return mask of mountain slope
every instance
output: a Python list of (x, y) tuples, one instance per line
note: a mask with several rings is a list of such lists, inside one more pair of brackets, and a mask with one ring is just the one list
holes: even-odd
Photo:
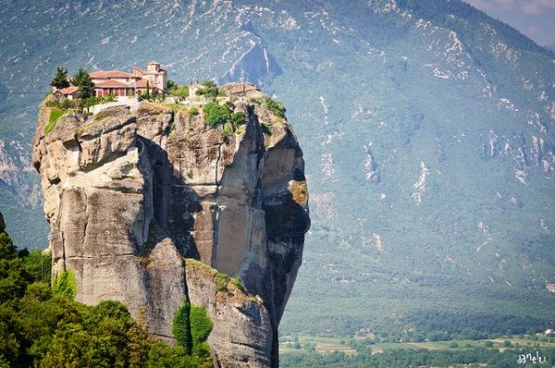
[[(182, 84), (217, 76), (220, 82), (247, 78), (283, 102), (304, 150), (311, 196), (312, 230), (306, 239), (305, 261), (282, 323), (282, 332), (350, 334), (364, 328), (379, 332), (461, 330), (459, 322), (497, 332), (509, 329), (544, 328), (555, 319), (552, 309), (553, 296), (545, 291), (546, 282), (555, 282), (554, 232), (555, 124), (555, 56), (506, 25), (459, 1), (353, 0), (347, 5), (328, 0), (314, 2), (268, 1), (262, 5), (251, 1), (83, 1), (24, 4), (3, 0), (0, 48), (0, 90), (7, 98), (0, 102), (0, 140), (14, 139), (28, 146), (38, 102), (48, 89), (55, 67), (126, 70), (156, 58), (169, 70), (170, 78)], [(446, 322), (438, 327), (425, 324), (440, 314)]]

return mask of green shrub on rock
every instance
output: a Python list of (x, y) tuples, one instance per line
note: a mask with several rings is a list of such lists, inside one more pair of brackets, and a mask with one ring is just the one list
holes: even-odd
[(61, 272), (53, 285), (53, 293), (56, 294), (62, 295), (71, 299), (72, 300), (75, 298), (77, 290), (75, 276), (72, 270), (67, 270)]
[(190, 326), (190, 304), (186, 300), (181, 307), (179, 307), (174, 316), (172, 323), (172, 332), (176, 341), (179, 346), (183, 347), (188, 354), (190, 354), (192, 349), (192, 340)]
[(184, 349), (187, 354), (200, 357), (209, 357), (210, 347), (207, 342), (208, 337), (213, 328), (213, 323), (205, 308), (201, 306), (191, 306), (186, 300), (181, 307), (176, 312), (172, 324), (172, 332), (178, 345)]
[(231, 119), (231, 112), (225, 107), (213, 102), (211, 102), (206, 104), (203, 108), (204, 113), (206, 122), (208, 126), (213, 127), (220, 125), (225, 123)]

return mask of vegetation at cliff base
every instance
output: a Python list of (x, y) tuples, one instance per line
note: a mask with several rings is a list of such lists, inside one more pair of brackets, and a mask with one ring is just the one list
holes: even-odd
[(150, 337), (148, 331), (131, 318), (129, 311), (122, 303), (115, 301), (103, 301), (95, 306), (86, 306), (73, 300), (76, 290), (74, 274), (69, 271), (62, 271), (51, 289), (49, 284), (51, 257), (38, 249), (30, 253), (25, 250), (18, 251), (8, 234), (2, 231), (0, 235), (0, 367), (37, 367), (46, 368), (69, 367), (105, 367), (188, 368), (212, 366), (205, 344), (208, 324), (202, 312), (193, 312), (194, 320), (200, 319), (201, 323), (194, 322), (195, 340), (200, 347), (197, 356), (191, 356), (183, 348), (168, 346)]
[(178, 345), (184, 347), (190, 355), (192, 348), (192, 341), (190, 325), (190, 305), (188, 301), (185, 301), (183, 305), (179, 307), (174, 316), (172, 323), (172, 332), (175, 338)]
[(76, 283), (75, 276), (72, 270), (65, 270), (60, 273), (58, 277), (53, 284), (52, 289), (54, 293), (59, 294), (71, 299), (74, 299), (77, 292), (77, 288)]

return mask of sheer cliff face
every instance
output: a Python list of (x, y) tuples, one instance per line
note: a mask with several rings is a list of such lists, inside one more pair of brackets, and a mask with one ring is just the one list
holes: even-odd
[[(234, 104), (234, 111), (245, 113), (247, 123), (224, 138), (223, 127), (208, 128), (202, 113), (191, 113), (191, 105), (175, 113), (162, 105), (143, 103), (133, 107), (123, 106), (109, 107), (87, 118), (77, 115), (64, 115), (49, 134), (44, 133), (51, 111), (42, 105), (34, 142), (34, 163), (41, 176), (45, 196), (44, 209), (51, 228), (54, 277), (63, 270), (73, 270), (77, 281), (77, 300), (91, 305), (105, 299), (116, 299), (125, 303), (136, 318), (144, 321), (154, 335), (171, 340), (171, 324), (174, 313), (187, 297), (192, 304), (205, 305), (216, 325), (209, 339), (215, 360), (224, 365), (277, 366), (277, 328), (301, 262), (304, 234), (309, 227), (308, 200), (302, 152), (290, 125), (256, 103), (249, 103), (249, 97), (261, 97), (260, 91), (248, 84), (230, 84), (222, 87)], [(214, 275), (201, 267), (190, 267), (192, 257), (226, 275), (240, 278), (247, 292), (234, 288), (224, 292), (216, 286)]]

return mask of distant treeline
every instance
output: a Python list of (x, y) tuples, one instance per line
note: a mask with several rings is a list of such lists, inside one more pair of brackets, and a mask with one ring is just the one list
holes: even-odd
[(497, 349), (475, 347), (467, 349), (439, 350), (430, 350), (422, 349), (418, 350), (406, 349), (392, 350), (374, 354), (370, 352), (351, 355), (340, 352), (325, 354), (315, 352), (282, 354), (280, 358), (280, 367), (285, 368), (315, 368), (323, 367), (346, 368), (364, 368), (368, 367), (379, 368), (422, 367), (444, 367), (457, 366), (465, 364), (486, 364), (491, 367), (502, 368), (510, 368), (518, 366), (525, 367), (543, 365), (551, 367), (555, 362), (555, 349), (528, 348), (524, 349), (508, 349), (501, 352)]
[[(421, 310), (409, 314), (406, 319), (413, 328), (408, 331), (381, 332), (378, 338), (380, 342), (421, 341), (437, 341), (460, 340), (466, 339), (471, 340), (477, 340), (498, 337), (502, 335), (525, 334), (532, 334), (544, 331), (547, 326), (552, 326), (547, 321), (539, 319), (505, 314), (498, 315), (492, 314), (488, 315), (469, 312), (450, 313), (443, 310)], [(507, 326), (506, 331), (499, 331), (500, 326)], [(379, 330), (387, 331), (385, 326)]]

